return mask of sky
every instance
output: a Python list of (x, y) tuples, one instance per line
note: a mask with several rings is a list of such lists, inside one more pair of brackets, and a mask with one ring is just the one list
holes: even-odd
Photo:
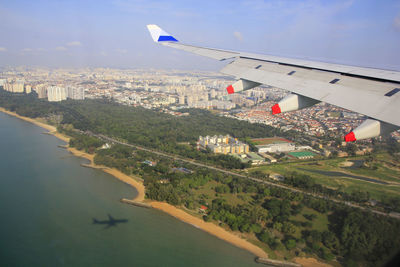
[(282, 0), (216, 0), (212, 1), (170, 0), (107, 0), (86, 1), (82, 0), (52, 1), (37, 0), (21, 1), (0, 0), (0, 67), (31, 66), (81, 68), (79, 67), (141, 68), (215, 71), (223, 67), (223, 63), (159, 45), (153, 42), (146, 28), (146, 24), (157, 24), (183, 43), (247, 52), (282, 56), (368, 67), (400, 70), (400, 1), (349, 0), (345, 1), (299, 0), (286, 1)]

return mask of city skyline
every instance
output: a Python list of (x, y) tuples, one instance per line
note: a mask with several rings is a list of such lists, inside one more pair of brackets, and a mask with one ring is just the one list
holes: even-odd
[[(107, 98), (124, 105), (140, 107), (150, 110), (156, 109), (168, 114), (179, 117), (189, 115), (185, 112), (181, 112), (181, 109), (190, 108), (213, 110), (223, 116), (246, 121), (268, 125), (285, 131), (292, 130), (305, 133), (311, 136), (321, 136), (328, 135), (332, 137), (342, 136), (361, 123), (366, 116), (324, 103), (294, 112), (273, 115), (270, 111), (272, 106), (286, 95), (287, 91), (274, 87), (262, 86), (228, 96), (225, 87), (231, 82), (230, 78), (220, 74), (208, 72), (160, 71), (127, 70), (115, 69), (65, 69), (51, 70), (30, 68), (26, 70), (6, 70), (0, 77), (0, 86), (3, 86), (5, 91), (20, 94), (24, 92), (24, 87), (27, 94), (33, 91), (37, 93), (37, 97), (51, 101), (62, 101), (68, 98), (78, 100)], [(400, 140), (399, 132), (395, 132), (391, 135), (397, 140)]]
[(400, 56), (397, 52), (400, 41), (400, 3), (396, 1), (385, 1), (384, 5), (377, 1), (224, 1), (199, 3), (190, 1), (123, 1), (87, 1), (83, 3), (75, 1), (37, 1), (33, 2), (21, 1), (0, 4), (1, 35), (0, 48), (0, 67), (15, 66), (76, 67), (151, 68), (165, 69), (216, 70), (222, 67), (220, 63), (178, 51), (172, 53), (165, 48), (154, 45), (146, 29), (145, 24), (154, 23), (161, 25), (183, 42), (221, 48), (284, 56), (295, 57), (353, 65), (400, 70)]

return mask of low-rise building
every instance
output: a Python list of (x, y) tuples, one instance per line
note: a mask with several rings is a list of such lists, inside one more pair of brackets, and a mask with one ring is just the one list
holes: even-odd
[(216, 136), (200, 136), (198, 142), (199, 147), (203, 148), (204, 149), (209, 148), (213, 153), (232, 154), (244, 154), (249, 152), (249, 145), (242, 142), (228, 135), (223, 136), (219, 135), (220, 136), (214, 135)]
[(269, 144), (263, 145), (256, 145), (257, 148), (259, 153), (280, 153), (285, 152), (294, 151), (296, 148), (294, 144), (290, 142), (285, 142), (277, 141), (277, 142)]
[(296, 152), (289, 152), (288, 155), (295, 158), (300, 159), (309, 159), (314, 158), (315, 154), (313, 152), (307, 151), (300, 151)]

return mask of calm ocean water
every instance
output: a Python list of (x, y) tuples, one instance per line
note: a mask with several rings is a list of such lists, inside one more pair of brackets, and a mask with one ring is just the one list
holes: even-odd
[[(0, 266), (261, 266), (254, 262), (254, 255), (233, 246), (159, 211), (124, 205), (118, 201), (123, 197), (132, 197), (137, 193), (134, 189), (100, 171), (79, 166), (86, 160), (74, 157), (67, 151), (56, 146), (64, 143), (52, 136), (42, 134), (43, 129), (29, 123), (7, 115), (0, 112)], [(117, 219), (124, 219), (128, 221), (107, 229), (102, 225), (92, 223), (94, 218), (98, 220), (108, 220), (108, 214)]]

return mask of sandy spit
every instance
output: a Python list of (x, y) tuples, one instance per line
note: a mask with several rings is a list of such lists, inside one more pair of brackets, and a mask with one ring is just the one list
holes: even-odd
[(107, 167), (108, 166), (98, 165), (94, 164), (94, 155), (83, 152), (71, 147), (66, 148), (74, 155), (80, 157), (90, 160), (90, 165), (105, 172), (110, 174), (119, 180), (135, 188), (138, 192), (137, 196), (132, 200), (143, 202), (141, 201), (144, 201), (145, 193), (145, 189), (144, 184), (140, 182), (116, 169)]

